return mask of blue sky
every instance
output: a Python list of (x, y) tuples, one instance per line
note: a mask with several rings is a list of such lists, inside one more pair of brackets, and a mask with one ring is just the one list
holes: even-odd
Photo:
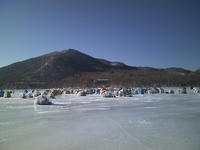
[(6, 66), (12, 63), (43, 55), (51, 52), (68, 49), (72, 48), (96, 58), (102, 58), (111, 61), (119, 61), (131, 66), (147, 66), (157, 68), (179, 67), (193, 71), (200, 69), (200, 0), (0, 0), (0, 51), (2, 55), (0, 59), (0, 67)]

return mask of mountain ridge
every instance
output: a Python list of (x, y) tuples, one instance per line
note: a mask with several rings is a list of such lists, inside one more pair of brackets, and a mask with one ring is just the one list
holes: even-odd
[(182, 84), (194, 86), (200, 83), (199, 71), (192, 72), (192, 71), (174, 67), (170, 68), (162, 69), (147, 67), (139, 67), (129, 66), (121, 62), (113, 62), (100, 58), (95, 58), (93, 57), (73, 49), (57, 51), (46, 54), (33, 58), (28, 59), (23, 61), (14, 63), (4, 67), (0, 68), (0, 88), (35, 88), (39, 87), (44, 88), (54, 87), (79, 86), (95, 86), (94, 81), (99, 78), (108, 78), (109, 82), (105, 84), (114, 85), (119, 85), (126, 86), (130, 85), (137, 86), (143, 86), (141, 85), (149, 86), (154, 84), (161, 85), (175, 85)]

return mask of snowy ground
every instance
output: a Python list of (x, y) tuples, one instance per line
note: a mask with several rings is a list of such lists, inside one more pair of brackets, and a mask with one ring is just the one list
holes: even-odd
[[(18, 96), (21, 91), (16, 91), (11, 98), (0, 98), (0, 150), (200, 150), (200, 94), (195, 93), (187, 87), (188, 94), (153, 94), (135, 95), (131, 97), (103, 98), (96, 94), (84, 96), (68, 95), (66, 94), (59, 96), (52, 100), (55, 105), (42, 105), (33, 106), (34, 99), (19, 99)], [(173, 90), (177, 91), (178, 87)]]

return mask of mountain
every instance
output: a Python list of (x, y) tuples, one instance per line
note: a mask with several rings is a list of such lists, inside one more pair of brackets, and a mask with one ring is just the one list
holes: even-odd
[(180, 68), (175, 68), (159, 69), (147, 67), (138, 67), (128, 66), (121, 62), (111, 62), (107, 60), (96, 58), (90, 56), (73, 49), (58, 51), (47, 54), (34, 58), (29, 59), (24, 61), (14, 63), (5, 67), (0, 68), (0, 88), (4, 89), (7, 88), (49, 88), (54, 87), (79, 86), (96, 86), (102, 84), (126, 86), (139, 86), (143, 85), (147, 86), (158, 85), (164, 85), (175, 86), (183, 84), (192, 86), (200, 83), (199, 71), (194, 72)]

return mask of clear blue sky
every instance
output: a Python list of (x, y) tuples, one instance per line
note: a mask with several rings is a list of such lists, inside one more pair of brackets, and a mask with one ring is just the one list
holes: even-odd
[(157, 68), (179, 67), (193, 71), (200, 69), (200, 0), (0, 0), (0, 67), (6, 66), (13, 63), (56, 51), (68, 49), (72, 48), (96, 58), (102, 58), (111, 61), (119, 61), (131, 66), (147, 66)]

